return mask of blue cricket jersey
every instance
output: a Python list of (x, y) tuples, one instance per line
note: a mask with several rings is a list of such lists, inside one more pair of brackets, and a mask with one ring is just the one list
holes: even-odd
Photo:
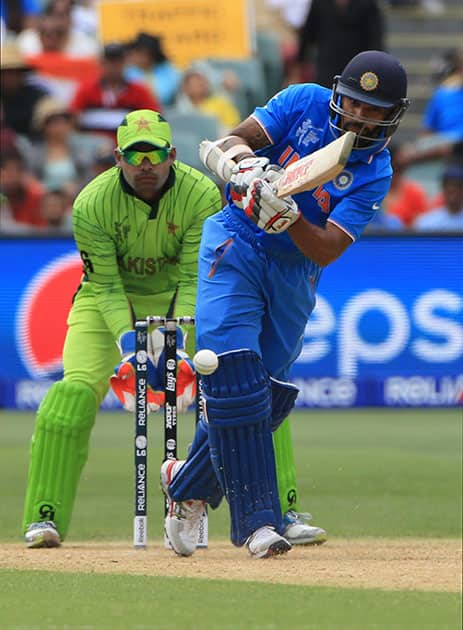
[[(370, 150), (354, 150), (345, 168), (333, 181), (323, 185), (312, 191), (300, 193), (293, 196), (304, 217), (315, 225), (324, 226), (328, 219), (348, 234), (353, 240), (357, 239), (378, 210), (389, 188), (392, 175), (389, 151), (384, 149), (378, 152), (375, 148)], [(329, 105), (331, 90), (315, 84), (297, 84), (284, 89), (276, 95), (263, 107), (256, 108), (252, 116), (264, 129), (272, 144), (255, 153), (269, 158), (271, 162), (284, 168), (293, 162), (323, 147), (335, 139), (329, 124)], [(263, 247), (273, 250), (293, 251), (298, 249), (287, 233), (276, 235), (267, 234), (248, 219), (242, 210), (233, 204), (227, 187), (227, 198), (230, 210), (259, 240)]]
[[(299, 250), (287, 233), (267, 234), (246, 217), (244, 211), (233, 204), (227, 189), (228, 205), (204, 222), (199, 261), (197, 316), (197, 349), (208, 348), (218, 353), (244, 348), (255, 351), (261, 358), (270, 375), (282, 380), (288, 379), (292, 365), (301, 351), (306, 323), (315, 305), (317, 288), (322, 268)], [(332, 181), (312, 191), (295, 194), (294, 198), (307, 221), (322, 227), (330, 220), (355, 240), (377, 212), (389, 186), (392, 173), (389, 150), (354, 150), (344, 171)], [(265, 131), (273, 144), (258, 152), (282, 167), (323, 147), (335, 138), (329, 124), (330, 90), (313, 84), (293, 85), (280, 92), (263, 107), (255, 109), (253, 116)]]

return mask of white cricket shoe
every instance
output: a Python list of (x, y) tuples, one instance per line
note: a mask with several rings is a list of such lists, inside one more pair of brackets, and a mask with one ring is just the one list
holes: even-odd
[(25, 541), (28, 548), (42, 548), (59, 547), (61, 543), (60, 535), (53, 521), (45, 521), (43, 522), (35, 522), (30, 524), (25, 534)]
[(292, 547), (291, 543), (276, 532), (274, 528), (269, 526), (264, 526), (255, 531), (248, 539), (246, 543), (250, 555), (255, 558), (266, 558), (287, 553)]
[(283, 521), (285, 528), (283, 533), (285, 538), (293, 545), (320, 545), (327, 541), (327, 534), (325, 530), (319, 527), (308, 525), (308, 521), (313, 517), (308, 513), (300, 513), (290, 510), (283, 516)]
[(161, 487), (168, 501), (168, 511), (165, 520), (165, 533), (173, 549), (178, 555), (187, 556), (191, 556), (196, 550), (199, 538), (201, 520), (204, 510), (205, 502), (201, 500), (191, 500), (180, 502), (176, 502), (170, 499), (168, 492), (168, 487), (174, 476), (184, 464), (184, 460), (166, 460), (161, 467)]

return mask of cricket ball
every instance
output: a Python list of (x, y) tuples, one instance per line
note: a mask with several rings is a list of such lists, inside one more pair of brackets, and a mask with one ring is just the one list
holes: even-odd
[(199, 351), (194, 355), (193, 359), (193, 363), (197, 372), (203, 375), (209, 375), (213, 373), (217, 369), (218, 365), (218, 358), (216, 354), (212, 350), (204, 349)]

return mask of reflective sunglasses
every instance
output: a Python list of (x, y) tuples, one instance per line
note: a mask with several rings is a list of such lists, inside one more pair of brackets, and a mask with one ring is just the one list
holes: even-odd
[(145, 152), (134, 150), (119, 150), (119, 153), (127, 163), (133, 166), (140, 166), (146, 157), (152, 165), (157, 165), (166, 161), (171, 153), (171, 147), (166, 147), (164, 148), (159, 148), (151, 151)]

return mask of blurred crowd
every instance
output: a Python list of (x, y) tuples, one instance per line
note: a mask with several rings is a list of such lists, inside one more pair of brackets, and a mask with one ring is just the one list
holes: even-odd
[[(175, 139), (175, 115), (191, 114), (214, 119), (217, 124), (217, 136), (226, 134), (259, 103), (243, 102), (242, 96), (252, 89), (246, 76), (234, 67), (200, 58), (185, 69), (178, 68), (165, 52), (162, 39), (154, 33), (141, 32), (130, 42), (111, 42), (102, 47), (98, 40), (97, 0), (1, 0), (0, 187), (0, 234), (72, 234), (71, 208), (74, 197), (89, 180), (114, 164), (115, 130), (125, 114), (134, 109), (149, 108), (163, 112), (172, 125)], [(463, 49), (447, 51), (436, 74), (434, 91), (423, 115), (421, 136), (417, 142), (391, 146), (394, 175), (390, 191), (369, 231), (428, 230), (463, 231)], [(375, 0), (266, 0), (256, 4), (280, 11), (294, 34), (293, 47), (275, 37), (276, 46), (264, 62), (281, 71), (269, 79), (261, 103), (281, 87), (291, 82), (312, 80), (331, 88), (331, 81), (352, 56), (365, 49), (385, 49), (384, 4)], [(436, 194), (430, 195), (423, 183), (412, 175), (414, 165), (438, 160), (441, 167), (440, 186)], [(445, 4), (441, 2), (423, 2), (423, 8), (438, 12)], [(418, 4), (411, 0), (391, 1), (390, 6)], [(263, 53), (258, 44), (256, 55), (258, 62)]]

